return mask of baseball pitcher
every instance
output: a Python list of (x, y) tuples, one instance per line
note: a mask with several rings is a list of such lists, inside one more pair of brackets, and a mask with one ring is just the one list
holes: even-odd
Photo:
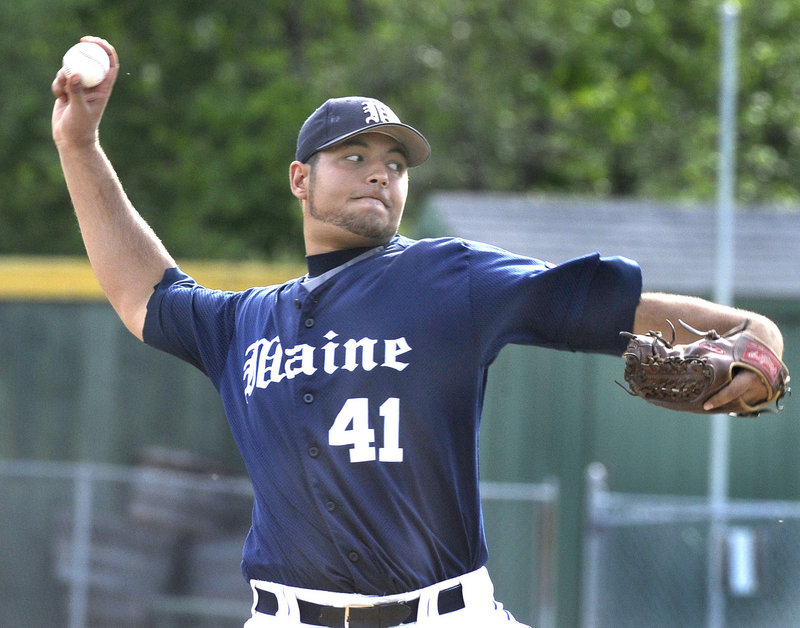
[[(621, 331), (641, 333), (662, 328), (667, 318), (689, 320), (697, 328), (726, 331), (748, 318), (750, 331), (778, 360), (784, 347), (780, 332), (768, 318), (688, 297), (641, 293), (641, 269), (631, 260), (592, 254), (555, 265), (476, 242), (447, 238), (415, 241), (397, 234), (408, 192), (408, 171), (426, 162), (431, 150), (425, 138), (380, 101), (364, 97), (332, 98), (311, 114), (299, 131), (295, 159), (289, 167), (289, 185), (302, 210), (308, 274), (280, 285), (230, 292), (207, 289), (185, 274), (132, 205), (100, 146), (98, 128), (120, 65), (110, 43), (91, 37), (110, 57), (110, 71), (99, 85), (86, 89), (78, 76), (59, 71), (54, 81), (53, 134), (90, 261), (107, 297), (128, 329), (144, 342), (190, 363), (205, 373), (218, 391), (254, 489), (252, 524), (243, 546), (242, 571), (254, 594), (248, 628), (319, 626), (362, 628), (521, 626), (494, 597), (481, 518), (478, 465), (478, 432), (489, 365), (508, 342), (622, 356), (630, 339)], [(775, 397), (758, 373), (743, 368), (704, 402), (709, 410), (740, 399), (750, 408)], [(676, 342), (689, 338), (681, 329)]]

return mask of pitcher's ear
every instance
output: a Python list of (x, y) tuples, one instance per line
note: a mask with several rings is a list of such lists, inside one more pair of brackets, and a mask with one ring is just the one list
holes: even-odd
[(294, 196), (301, 200), (306, 200), (308, 193), (308, 186), (310, 175), (310, 165), (299, 161), (293, 161), (290, 166), (289, 174), (291, 191)]

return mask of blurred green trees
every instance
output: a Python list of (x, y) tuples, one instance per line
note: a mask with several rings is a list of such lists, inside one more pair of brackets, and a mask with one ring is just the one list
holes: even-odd
[[(0, 50), (5, 61), (0, 70), (0, 254), (81, 254), (82, 248), (50, 136), (51, 82), (64, 51), (84, 33), (104, 36), (117, 46), (122, 70), (101, 129), (101, 139), (133, 201), (176, 256), (275, 259), (301, 254), (299, 207), (287, 190), (288, 169), (300, 123), (327, 97), (351, 94), (371, 95), (386, 101), (407, 121), (424, 132), (434, 148), (431, 162), (412, 172), (411, 221), (429, 190), (460, 189), (703, 199), (713, 198), (715, 184), (719, 39), (718, 0), (660, 3), (653, 0), (418, 0), (266, 0), (194, 0), (154, 2), (147, 0), (17, 0), (0, 4)], [(800, 4), (794, 0), (741, 2), (738, 197), (744, 202), (800, 203)]]

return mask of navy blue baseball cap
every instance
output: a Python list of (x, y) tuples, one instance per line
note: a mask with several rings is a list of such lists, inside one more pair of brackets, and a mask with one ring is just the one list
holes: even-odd
[(315, 153), (356, 135), (367, 132), (375, 132), (387, 135), (395, 139), (405, 148), (408, 167), (418, 166), (427, 160), (430, 154), (430, 145), (423, 135), (412, 127), (402, 123), (396, 114), (386, 105), (375, 99), (363, 97), (330, 98), (305, 121), (298, 135), (296, 161), (305, 162)]

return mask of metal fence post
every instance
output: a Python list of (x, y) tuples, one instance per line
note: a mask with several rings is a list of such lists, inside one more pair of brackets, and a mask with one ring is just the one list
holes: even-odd
[(537, 542), (538, 568), (538, 575), (535, 579), (539, 590), (533, 592), (538, 600), (538, 611), (537, 628), (555, 628), (557, 611), (557, 557), (558, 541), (557, 537), (558, 525), (559, 486), (557, 478), (547, 478), (541, 485), (545, 493), (542, 503), (542, 511)]
[[(736, 105), (738, 70), (737, 47), (739, 7), (734, 1), (725, 1), (719, 8), (721, 33), (719, 114), (720, 118), (717, 226), (717, 262), (714, 297), (717, 302), (728, 305), (733, 302), (735, 195)], [(726, 523), (721, 515), (728, 497), (730, 422), (729, 416), (717, 414), (712, 417), (709, 474), (709, 495), (712, 508), (712, 518), (709, 530), (709, 543), (707, 589), (708, 602), (706, 624), (708, 628), (723, 628), (726, 623), (726, 602), (723, 579), (723, 551)]]
[(586, 527), (582, 587), (582, 607), (581, 611), (582, 619), (582, 628), (598, 628), (598, 620), (600, 585), (600, 555), (602, 544), (598, 522), (599, 505), (604, 493), (608, 491), (606, 468), (600, 463), (595, 462), (588, 466), (586, 472), (586, 519), (585, 523)]
[(73, 496), (73, 505), (74, 511), (72, 537), (72, 572), (70, 580), (69, 609), (69, 628), (85, 628), (87, 624), (89, 597), (92, 523), (93, 477), (92, 467), (90, 463), (79, 463), (76, 468)]

